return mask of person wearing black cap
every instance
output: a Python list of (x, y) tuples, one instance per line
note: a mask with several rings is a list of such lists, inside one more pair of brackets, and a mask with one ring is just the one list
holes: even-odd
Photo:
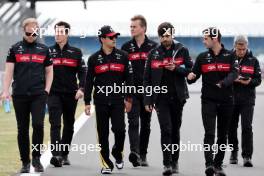
[[(67, 22), (59, 21), (55, 26), (55, 36), (56, 44), (50, 48), (50, 57), (52, 58), (54, 66), (54, 78), (48, 100), (49, 121), (51, 125), (50, 134), (51, 140), (51, 144), (54, 145), (54, 150), (51, 151), (53, 156), (49, 162), (56, 167), (60, 167), (63, 165), (70, 165), (70, 162), (68, 158), (69, 150), (73, 135), (74, 131), (75, 112), (76, 110), (78, 99), (82, 98), (84, 94), (84, 85), (86, 73), (86, 67), (84, 62), (82, 58), (82, 54), (81, 50), (70, 45), (68, 41), (70, 26)], [(63, 116), (63, 131), (61, 136), (61, 119)], [(60, 145), (64, 145), (64, 148), (59, 147)], [(79, 81), (79, 84), (77, 84), (77, 76)]]
[(101, 174), (110, 174), (114, 167), (112, 162), (109, 157), (109, 143), (108, 139), (109, 133), (109, 119), (111, 120), (112, 128), (113, 134), (114, 132), (115, 143), (112, 149), (112, 154), (116, 161), (115, 166), (116, 164), (117, 169), (122, 169), (124, 165), (123, 156), (123, 150), (125, 138), (125, 121), (124, 117), (125, 115), (124, 106), (127, 112), (131, 111), (132, 101), (131, 95), (125, 92), (119, 93), (113, 91), (113, 87), (117, 87), (121, 88), (124, 86), (132, 86), (133, 82), (133, 73), (131, 65), (128, 59), (128, 55), (123, 51), (116, 48), (116, 40), (120, 33), (116, 33), (110, 26), (103, 26), (98, 33), (99, 40), (102, 45), (100, 50), (90, 56), (88, 63), (88, 68), (86, 81), (84, 101), (85, 99), (85, 114), (90, 115), (91, 106), (90, 104), (92, 91), (94, 87), (93, 101), (94, 99), (96, 117), (98, 138), (101, 147), (100, 156), (102, 167)]
[[(224, 176), (226, 175), (222, 167), (223, 160), (225, 155), (225, 151), (227, 148), (227, 135), (230, 122), (232, 117), (234, 101), (233, 88), (233, 82), (238, 77), (237, 66), (235, 60), (230, 51), (226, 50), (221, 42), (221, 32), (216, 28), (213, 27), (203, 30), (203, 43), (208, 50), (199, 54), (196, 60), (191, 73), (188, 76), (188, 83), (193, 83), (202, 76), (202, 97), (201, 95), (203, 125), (205, 130), (204, 141), (204, 152), (206, 169), (205, 172), (207, 176), (212, 176), (215, 174), (218, 176)], [(215, 146), (215, 138), (216, 120), (217, 122), (217, 143), (216, 143), (218, 151), (213, 151)]]
[(144, 87), (151, 86), (158, 86), (167, 88), (165, 92), (158, 94), (154, 93), (150, 96), (146, 94), (144, 96), (144, 100), (145, 108), (148, 112), (152, 111), (154, 104), (157, 113), (161, 131), (161, 146), (163, 153), (163, 162), (164, 168), (163, 175), (169, 175), (179, 172), (178, 168), (179, 150), (173, 151), (167, 149), (168, 145), (171, 149), (172, 144), (179, 146), (180, 142), (180, 129), (182, 121), (182, 113), (184, 105), (189, 97), (186, 81), (186, 77), (191, 71), (192, 65), (193, 65), (187, 48), (177, 41), (173, 41), (174, 28), (172, 24), (167, 22), (161, 23), (158, 28), (158, 33), (161, 44), (149, 53), (145, 68), (143, 80)]
[[(149, 140), (150, 132), (151, 117), (151, 113), (146, 111), (144, 107), (143, 94), (136, 94), (133, 97), (133, 105), (131, 110), (128, 114), (128, 123), (129, 125), (128, 130), (130, 145), (130, 149), (131, 151), (129, 156), (129, 160), (133, 165), (135, 167), (140, 166), (140, 165), (144, 167), (148, 166), (147, 157), (146, 158)], [(147, 58), (149, 51), (154, 48), (157, 44), (146, 36), (147, 23), (145, 18), (141, 15), (135, 15), (131, 20), (131, 34), (133, 39), (127, 42), (123, 45), (121, 49), (129, 53), (129, 59), (132, 65), (134, 76), (134, 86), (143, 86), (143, 77), (145, 62)], [(138, 122), (140, 118), (140, 123)]]

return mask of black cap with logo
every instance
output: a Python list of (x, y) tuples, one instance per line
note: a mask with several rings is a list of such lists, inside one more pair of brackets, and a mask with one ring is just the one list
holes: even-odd
[(112, 27), (108, 25), (105, 25), (99, 29), (98, 33), (98, 37), (106, 37), (117, 36), (121, 34), (116, 32), (112, 29)]

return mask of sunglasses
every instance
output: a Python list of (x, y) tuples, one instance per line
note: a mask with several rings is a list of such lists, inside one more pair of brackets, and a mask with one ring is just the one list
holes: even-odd
[(25, 35), (29, 37), (30, 36), (35, 37), (39, 35), (35, 33), (25, 32)]
[(117, 36), (106, 36), (103, 38), (109, 38), (111, 40), (117, 39)]

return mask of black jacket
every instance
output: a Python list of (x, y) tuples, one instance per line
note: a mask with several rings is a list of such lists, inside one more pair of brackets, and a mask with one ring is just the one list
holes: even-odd
[(36, 42), (32, 43), (29, 43), (25, 40), (24, 40), (17, 43), (10, 48), (6, 61), (6, 62), (10, 62), (15, 64), (14, 71), (12, 87), (14, 96), (19, 95), (38, 95), (45, 94), (45, 67), (52, 65), (52, 61), (49, 56), (49, 52), (48, 47), (42, 44)]
[[(80, 87), (80, 89), (84, 89), (85, 80), (86, 72), (86, 68), (85, 63), (82, 58), (82, 53), (80, 49), (71, 46), (67, 43), (63, 48), (62, 51), (57, 43), (54, 46), (50, 47), (50, 57), (52, 58), (54, 67), (54, 77), (51, 89), (51, 94), (54, 93), (75, 93)], [(79, 85), (77, 83), (77, 77), (78, 75)]]
[[(113, 90), (112, 92), (107, 95), (106, 93), (106, 89), (114, 88), (115, 85), (120, 87), (125, 86), (133, 86), (133, 73), (131, 65), (128, 59), (127, 53), (121, 50), (114, 48), (111, 54), (107, 55), (104, 53), (102, 49), (98, 51), (89, 57), (88, 64), (88, 70), (86, 79), (85, 94), (84, 100), (86, 105), (90, 104), (92, 91), (94, 87), (93, 98), (95, 104), (118, 104), (123, 103), (125, 96), (130, 96), (130, 94), (123, 91), (119, 92)], [(109, 88), (106, 88), (107, 85)]]
[(143, 84), (143, 76), (145, 63), (147, 59), (149, 51), (156, 47), (157, 45), (157, 43), (151, 40), (149, 40), (147, 36), (145, 36), (145, 40), (143, 44), (139, 48), (135, 40), (136, 39), (133, 39), (125, 43), (121, 48), (123, 50), (127, 52), (129, 57), (129, 62), (130, 60), (132, 65), (134, 76), (133, 74), (134, 80), (133, 82), (135, 86), (142, 86)]
[[(233, 94), (233, 82), (238, 76), (238, 69), (235, 64), (235, 60), (231, 52), (225, 49), (223, 45), (219, 55), (216, 56), (211, 49), (198, 55), (192, 70), (196, 75), (196, 79), (189, 81), (188, 79), (188, 83), (194, 83), (202, 74), (202, 94), (201, 98), (204, 100), (210, 100), (230, 103), (233, 104), (234, 97)], [(221, 84), (221, 89), (215, 84)]]
[(256, 87), (260, 85), (262, 80), (261, 77), (261, 71), (260, 67), (259, 62), (256, 57), (253, 56), (252, 52), (248, 51), (245, 56), (244, 58), (240, 58), (236, 57), (235, 52), (234, 50), (234, 53), (233, 53), (239, 64), (239, 75), (246, 78), (251, 78), (251, 80), (248, 85), (242, 85), (244, 84), (234, 82), (235, 102), (235, 104), (255, 104), (256, 91), (255, 88)]
[[(172, 58), (165, 58), (165, 55), (163, 47), (161, 45), (154, 49), (149, 53), (147, 62), (146, 62), (144, 74), (144, 79), (143, 81), (144, 87), (153, 86), (151, 87), (157, 86), (161, 86), (161, 84), (163, 73), (164, 68), (160, 67), (160, 63), (161, 64), (168, 62), (168, 59), (173, 59), (176, 64), (176, 69), (173, 71), (174, 75), (174, 86), (176, 89), (177, 96), (180, 100), (181, 101), (185, 101), (189, 96), (188, 90), (185, 77), (190, 73), (193, 64), (191, 58), (190, 58), (188, 49), (184, 47), (181, 43), (176, 42), (172, 45), (173, 49), (173, 51)], [(144, 95), (144, 104), (147, 105), (152, 105), (156, 103), (157, 97), (159, 95), (154, 92), (153, 92), (152, 96)]]

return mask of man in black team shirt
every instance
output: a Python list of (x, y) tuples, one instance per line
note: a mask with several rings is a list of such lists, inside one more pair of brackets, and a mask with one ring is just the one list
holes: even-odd
[[(133, 97), (133, 103), (132, 110), (128, 114), (128, 120), (129, 126), (128, 131), (130, 143), (130, 151), (129, 160), (133, 165), (135, 167), (140, 166), (140, 165), (144, 167), (148, 166), (147, 158), (146, 157), (149, 140), (150, 132), (151, 113), (146, 111), (144, 107), (143, 98), (143, 94), (135, 94)], [(134, 76), (134, 86), (143, 86), (143, 77), (145, 62), (147, 58), (149, 51), (155, 47), (156, 43), (148, 38), (146, 35), (147, 25), (146, 19), (141, 15), (135, 15), (131, 20), (131, 25), (130, 27), (131, 31), (132, 39), (124, 44), (121, 49), (129, 53), (129, 59), (132, 65)], [(139, 129), (139, 124), (140, 126), (140, 132)], [(140, 123), (138, 122), (140, 118)]]
[(23, 29), (23, 40), (15, 44), (10, 49), (6, 61), (6, 68), (4, 82), (4, 88), (2, 98), (5, 99), (10, 98), (9, 88), (13, 78), (12, 86), (13, 90), (12, 96), (16, 117), (18, 134), (17, 138), (20, 155), (23, 165), (20, 171), (22, 173), (29, 173), (30, 169), (30, 140), (29, 135), (30, 115), (31, 113), (33, 130), (32, 139), (32, 164), (36, 172), (43, 172), (44, 169), (40, 161), (41, 151), (41, 146), (43, 142), (44, 132), (44, 128), (45, 106), (52, 82), (53, 76), (53, 70), (52, 61), (49, 56), (49, 52), (48, 47), (37, 42), (38, 30), (39, 26), (37, 20), (33, 18), (29, 18), (24, 20), (22, 25)]
[(243, 163), (245, 167), (253, 167), (251, 159), (253, 152), (253, 136), (252, 125), (254, 109), (256, 94), (255, 88), (261, 84), (261, 73), (260, 66), (258, 60), (254, 57), (252, 53), (248, 48), (248, 40), (246, 36), (240, 35), (235, 37), (234, 42), (234, 48), (233, 53), (239, 65), (239, 77), (234, 83), (234, 93), (235, 103), (233, 117), (231, 121), (229, 130), (228, 139), (229, 144), (232, 144), (234, 149), (231, 154), (230, 161), (231, 164), (238, 164), (237, 152), (238, 154), (238, 144), (237, 131), (240, 114), (241, 116), (242, 140), (242, 156), (244, 160)]
[[(51, 126), (50, 134), (51, 142), (54, 146), (54, 150), (52, 152), (53, 157), (51, 158), (50, 163), (56, 167), (60, 167), (63, 165), (70, 165), (70, 162), (68, 158), (69, 151), (74, 131), (75, 112), (76, 110), (78, 99), (82, 98), (84, 93), (84, 85), (86, 73), (86, 67), (84, 62), (82, 59), (82, 54), (81, 50), (72, 46), (68, 43), (68, 39), (70, 30), (70, 25), (67, 23), (62, 21), (55, 24), (55, 36), (56, 44), (50, 48), (50, 57), (52, 58), (54, 65), (54, 79), (52, 85), (50, 94), (48, 100), (49, 119)], [(63, 118), (63, 125), (62, 136), (61, 134), (61, 118)], [(77, 84), (77, 76), (79, 81), (79, 84)]]
[[(233, 57), (230, 51), (226, 50), (221, 43), (221, 34), (219, 30), (215, 28), (208, 28), (203, 31), (203, 43), (208, 50), (198, 55), (191, 73), (188, 76), (188, 83), (194, 83), (202, 74), (202, 94), (201, 98), (202, 102), (202, 113), (203, 125), (205, 130), (204, 141), (204, 146), (205, 152), (204, 152), (206, 163), (205, 162), (206, 168), (205, 172), (207, 176), (212, 176), (215, 174), (218, 176), (225, 176), (222, 165), (227, 145), (227, 135), (230, 121), (232, 116), (234, 100), (233, 93), (233, 82), (238, 76)], [(213, 148), (215, 137), (216, 119), (217, 121), (217, 142), (218, 150), (216, 155), (213, 154)]]
[(128, 113), (131, 109), (132, 101), (131, 95), (124, 92), (120, 93), (116, 93), (109, 90), (114, 87), (114, 85), (119, 87), (126, 86), (132, 86), (133, 78), (133, 72), (126, 52), (116, 49), (116, 40), (119, 34), (113, 31), (113, 29), (109, 26), (103, 26), (98, 33), (99, 40), (102, 45), (100, 50), (90, 56), (88, 63), (88, 67), (85, 90), (85, 114), (90, 115), (91, 106), (90, 103), (92, 90), (95, 89), (93, 95), (95, 107), (96, 118), (98, 138), (101, 149), (100, 156), (102, 167), (101, 174), (110, 174), (114, 167), (109, 155), (109, 143), (108, 139), (109, 135), (109, 119), (111, 120), (112, 128), (113, 134), (114, 132), (115, 143), (112, 149), (112, 154), (116, 161), (115, 164), (118, 169), (123, 169), (124, 164), (123, 157), (123, 150), (125, 138), (125, 117), (124, 104)]
[[(149, 97), (146, 93), (144, 96), (144, 101), (145, 107), (148, 112), (152, 111), (154, 104), (157, 113), (161, 131), (161, 146), (163, 153), (163, 162), (164, 168), (163, 175), (170, 175), (174, 173), (179, 173), (178, 168), (179, 150), (175, 151), (172, 151), (172, 144), (180, 146), (180, 129), (182, 121), (182, 113), (184, 104), (189, 96), (186, 81), (186, 76), (190, 73), (192, 66), (192, 61), (189, 55), (188, 49), (178, 42), (173, 40), (174, 27), (168, 21), (163, 23), (158, 26), (158, 33), (161, 45), (154, 49), (149, 53), (144, 72), (144, 87), (152, 86), (167, 87), (166, 93), (154, 93)], [(167, 147), (171, 149), (167, 151)]]

